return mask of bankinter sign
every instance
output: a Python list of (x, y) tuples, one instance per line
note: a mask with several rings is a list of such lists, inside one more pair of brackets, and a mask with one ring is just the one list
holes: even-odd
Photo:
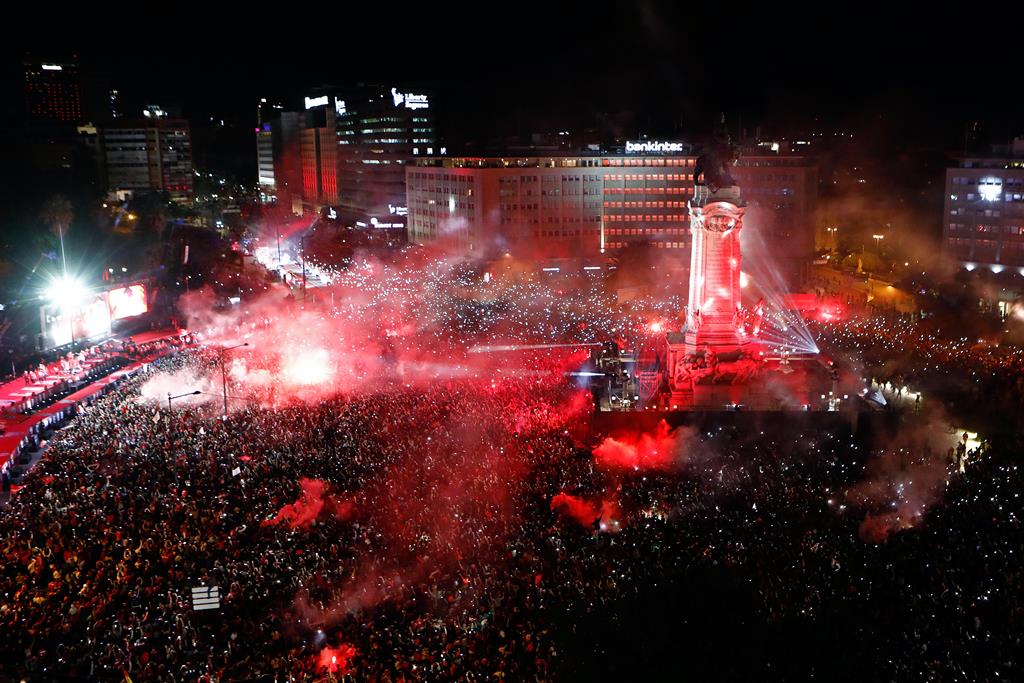
[(684, 152), (683, 143), (675, 142), (652, 141), (652, 142), (626, 142), (626, 153), (663, 153)]

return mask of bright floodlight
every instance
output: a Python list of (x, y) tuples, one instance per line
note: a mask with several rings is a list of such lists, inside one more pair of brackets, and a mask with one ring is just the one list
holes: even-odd
[(66, 276), (62, 276), (50, 284), (45, 291), (45, 295), (48, 300), (63, 310), (72, 310), (81, 302), (83, 295), (82, 284), (71, 277)]
[(985, 179), (979, 182), (979, 192), (982, 199), (988, 201), (998, 201), (1002, 192), (1002, 183), (994, 179)]

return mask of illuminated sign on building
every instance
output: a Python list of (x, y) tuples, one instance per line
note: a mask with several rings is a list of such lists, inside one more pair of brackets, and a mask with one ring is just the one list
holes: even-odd
[(425, 109), (429, 107), (429, 101), (427, 95), (409, 93), (400, 93), (394, 86), (391, 90), (394, 106), (398, 107), (404, 103), (404, 106), (412, 110)]
[(684, 148), (683, 143), (658, 141), (648, 142), (633, 142), (627, 141), (626, 146), (626, 153), (660, 153), (683, 152)]
[(328, 218), (333, 220), (337, 218), (337, 213), (335, 209), (333, 208), (329, 208), (328, 211)]
[(327, 105), (329, 102), (329, 97), (326, 95), (314, 98), (308, 97), (308, 96), (304, 98), (305, 104), (305, 109), (310, 109), (315, 107)]
[(408, 216), (408, 207), (402, 206), (391, 205), (389, 202), (388, 207), (391, 214), (401, 216)]
[(385, 223), (379, 222), (376, 217), (371, 217), (370, 221), (371, 225), (375, 228), (402, 228), (406, 226), (402, 223)]
[(335, 96), (335, 108), (337, 116), (341, 116), (346, 114), (346, 104), (344, 100), (340, 100)]
[(62, 66), (53, 64), (41, 64), (41, 69), (49, 71), (63, 71)]
[(988, 177), (979, 180), (978, 187), (981, 198), (986, 201), (998, 201), (1002, 193), (1002, 178)]

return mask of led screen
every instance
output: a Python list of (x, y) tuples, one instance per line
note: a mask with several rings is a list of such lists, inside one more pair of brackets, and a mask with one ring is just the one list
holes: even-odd
[(140, 315), (148, 311), (145, 286), (141, 284), (137, 284), (120, 288), (109, 290), (110, 316), (112, 320), (118, 320), (129, 317)]

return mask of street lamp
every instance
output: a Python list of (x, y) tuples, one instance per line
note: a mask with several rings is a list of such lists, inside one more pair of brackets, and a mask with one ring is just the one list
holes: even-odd
[(172, 405), (172, 400), (188, 396), (198, 395), (202, 392), (199, 390), (195, 390), (195, 391), (182, 394), (176, 396), (172, 396), (170, 392), (168, 392), (168, 408), (170, 412)]
[(876, 242), (876, 252), (878, 252), (880, 248), (880, 244), (881, 240), (885, 237), (881, 234), (873, 234), (872, 236), (873, 238)]
[(837, 251), (837, 237), (838, 227), (832, 226), (834, 227), (826, 227), (826, 230), (829, 234), (829, 241), (831, 244), (833, 251)]
[(302, 288), (303, 302), (306, 298), (306, 273), (304, 253), (304, 234), (300, 238), (300, 248), (299, 255), (302, 267)]
[(224, 417), (226, 420), (228, 409), (227, 401), (228, 397), (226, 387), (226, 370), (225, 353), (228, 351), (239, 348), (249, 346), (248, 342), (220, 349), (220, 361), (222, 373), (223, 402), (224, 408)]

